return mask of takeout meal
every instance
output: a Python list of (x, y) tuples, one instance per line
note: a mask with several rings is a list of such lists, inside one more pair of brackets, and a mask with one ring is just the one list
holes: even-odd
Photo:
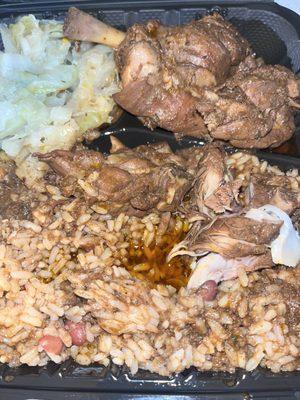
[[(86, 23), (79, 26), (84, 44), (63, 39), (61, 24), (24, 16), (16, 24), (1, 28), (5, 51), (0, 54), (0, 73), (3, 83), (0, 107), (3, 111), (1, 145), (6, 152), (0, 152), (0, 210), (1, 228), (0, 253), (0, 361), (14, 367), (21, 364), (44, 366), (51, 360), (59, 364), (70, 358), (80, 364), (125, 365), (133, 375), (141, 368), (167, 377), (193, 366), (202, 371), (235, 371), (238, 367), (252, 372), (259, 365), (277, 372), (300, 370), (300, 175), (296, 169), (285, 172), (247, 152), (226, 152), (221, 142), (173, 151), (165, 141), (130, 148), (112, 134), (109, 154), (92, 150), (80, 143), (84, 137), (95, 138), (94, 128), (112, 119), (115, 108), (113, 98), (124, 107), (141, 107), (148, 111), (136, 113), (151, 127), (159, 125), (178, 132), (203, 134), (202, 126), (210, 139), (219, 137), (216, 132), (231, 132), (230, 143), (251, 147), (277, 144), (292, 134), (293, 126), (291, 106), (298, 95), (298, 82), (292, 73), (281, 67), (266, 66), (252, 56), (248, 45), (229, 24), (215, 15), (179, 28), (166, 28), (154, 23), (133, 27), (126, 35), (102, 25), (103, 36), (100, 41), (94, 19), (73, 9), (64, 28), (70, 39), (73, 16)], [(123, 84), (121, 92), (111, 49), (103, 45), (92, 45), (88, 42), (103, 42), (117, 48), (117, 60)]]
[(129, 28), (126, 34), (108, 26), (89, 15), (75, 8), (70, 8), (64, 25), (64, 35), (73, 40), (103, 43), (116, 49), (116, 60), (122, 83), (122, 90), (113, 96), (115, 101), (124, 109), (137, 116), (148, 128), (160, 127), (179, 134), (190, 135), (211, 140), (216, 139), (227, 141), (232, 145), (241, 148), (259, 148), (276, 147), (291, 138), (295, 130), (293, 113), (299, 106), (300, 86), (299, 79), (287, 68), (277, 65), (266, 65), (262, 59), (256, 58), (249, 44), (230, 23), (217, 14), (177, 27), (165, 26), (156, 21), (149, 21), (143, 25), (136, 24)]

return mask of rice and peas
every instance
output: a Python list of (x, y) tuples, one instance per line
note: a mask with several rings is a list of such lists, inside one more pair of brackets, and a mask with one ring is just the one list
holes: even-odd
[[(48, 195), (40, 194), (40, 205), (34, 210), (34, 221), (3, 220), (1, 225), (0, 272), (1, 305), (0, 318), (2, 343), (0, 349), (0, 361), (15, 366), (24, 363), (30, 365), (45, 365), (50, 359), (59, 364), (70, 357), (80, 364), (87, 365), (92, 363), (126, 365), (133, 375), (140, 368), (166, 375), (179, 372), (193, 365), (200, 370), (223, 370), (233, 372), (237, 367), (251, 371), (259, 365), (270, 368), (273, 372), (299, 370), (299, 287), (300, 269), (279, 267), (246, 274), (242, 271), (237, 279), (224, 282), (219, 285), (217, 297), (214, 301), (205, 303), (197, 291), (187, 290), (184, 285), (177, 291), (172, 285), (153, 284), (149, 278), (149, 265), (137, 271), (140, 275), (137, 279), (124, 266), (133, 271), (135, 266), (128, 267), (129, 253), (133, 246), (142, 242), (149, 248), (158, 239), (155, 233), (160, 222), (159, 214), (150, 214), (143, 218), (131, 217), (121, 214), (112, 220), (103, 207), (95, 205), (91, 208), (79, 199), (64, 199), (55, 187), (48, 187)], [(227, 163), (247, 180), (250, 172), (271, 171), (276, 174), (284, 174), (276, 167), (272, 167), (253, 156), (242, 153), (237, 153), (227, 158)], [(45, 351), (45, 338), (56, 338), (54, 353)], [(182, 232), (184, 221), (174, 218), (171, 232)], [(300, 179), (295, 169), (287, 174), (295, 177), (298, 186)], [(154, 274), (159, 266), (151, 265)]]

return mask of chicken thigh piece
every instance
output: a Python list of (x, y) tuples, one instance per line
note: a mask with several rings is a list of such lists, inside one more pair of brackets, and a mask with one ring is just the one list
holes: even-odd
[(43, 154), (36, 154), (40, 161), (46, 162), (51, 168), (50, 178), (54, 179), (64, 196), (70, 196), (83, 197), (91, 203), (99, 202), (105, 206), (111, 215), (116, 215), (121, 212), (139, 216), (155, 210), (160, 212), (169, 211), (175, 211), (185, 194), (190, 188), (192, 184), (192, 177), (180, 163), (181, 159), (173, 153), (167, 144), (159, 144), (149, 145), (147, 150), (144, 145), (130, 150), (112, 138), (113, 143), (111, 155), (104, 157), (101, 153), (90, 150), (80, 150), (66, 151), (58, 150)]
[(268, 66), (260, 59), (256, 59), (248, 43), (230, 23), (217, 14), (204, 17), (181, 26), (165, 26), (157, 21), (149, 21), (144, 24), (135, 24), (128, 29), (127, 33), (119, 32), (75, 8), (71, 8), (65, 21), (64, 30), (66, 37), (75, 40), (88, 40), (109, 45), (116, 49), (115, 57), (122, 83), (122, 90), (114, 95), (114, 99), (121, 107), (137, 117), (150, 129), (160, 127), (180, 135), (190, 135), (210, 141), (215, 140), (227, 141), (234, 146), (242, 148), (258, 148), (277, 147), (292, 136), (295, 129), (293, 113), (298, 106), (300, 82), (292, 72), (281, 66)]

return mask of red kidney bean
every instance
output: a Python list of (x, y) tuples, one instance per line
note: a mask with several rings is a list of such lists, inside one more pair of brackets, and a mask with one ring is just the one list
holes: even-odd
[(204, 282), (199, 289), (199, 291), (202, 297), (205, 301), (210, 301), (214, 300), (217, 294), (217, 283), (213, 280), (209, 280), (205, 282)]
[(87, 339), (86, 334), (85, 327), (84, 323), (80, 322), (81, 323), (75, 323), (69, 320), (65, 323), (65, 327), (67, 331), (68, 330), (72, 339), (72, 344), (77, 346), (81, 346), (86, 343)]
[(51, 335), (44, 335), (39, 341), (39, 345), (48, 353), (52, 353), (58, 355), (61, 353), (63, 347), (63, 343), (60, 337)]

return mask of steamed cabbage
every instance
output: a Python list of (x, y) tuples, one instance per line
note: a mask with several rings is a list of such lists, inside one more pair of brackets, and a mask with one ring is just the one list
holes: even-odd
[(32, 152), (45, 152), (57, 149), (70, 149), (86, 130), (97, 128), (102, 124), (111, 122), (111, 112), (114, 106), (112, 95), (118, 91), (118, 79), (112, 50), (102, 45), (94, 46), (88, 43), (82, 44), (79, 51), (74, 49), (69, 41), (63, 37), (62, 23), (54, 21), (38, 20), (32, 15), (21, 17), (18, 22), (9, 26), (0, 25), (0, 31), (5, 51), (0, 52), (0, 146), (8, 155), (16, 161), (18, 167), (17, 172), (20, 177), (26, 177), (27, 183), (32, 184), (36, 178), (42, 175), (46, 166), (30, 156)]

